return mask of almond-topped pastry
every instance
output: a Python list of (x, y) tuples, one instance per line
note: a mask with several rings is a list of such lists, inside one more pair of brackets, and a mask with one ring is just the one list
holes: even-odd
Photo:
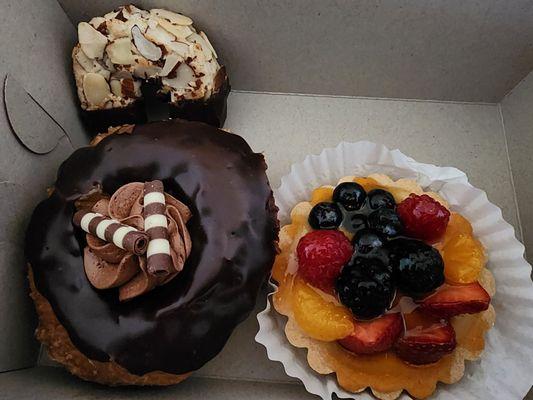
[(493, 275), (485, 268), (486, 259), (483, 246), (475, 237), (468, 219), (449, 210), (446, 201), (436, 193), (424, 191), (415, 181), (404, 179), (394, 181), (384, 175), (375, 174), (367, 177), (345, 177), (336, 185), (315, 188), (309, 201), (298, 203), (291, 212), (291, 223), (281, 228), (280, 236), (281, 253), (277, 256), (272, 276), (279, 286), (273, 297), (273, 305), (278, 312), (288, 317), (285, 333), (290, 343), (296, 347), (307, 348), (309, 365), (320, 374), (335, 373), (339, 385), (347, 391), (356, 393), (368, 388), (380, 399), (395, 399), (405, 390), (414, 398), (426, 398), (434, 392), (437, 382), (455, 383), (464, 375), (464, 361), (477, 359), (483, 351), (485, 333), (493, 326), (495, 314), (490, 302), (495, 290)]
[[(110, 126), (132, 123), (141, 123), (147, 121), (143, 101), (146, 96), (153, 96), (155, 91), (157, 96), (168, 102), (170, 116), (205, 122), (218, 127), (223, 125), (226, 115), (226, 101), (230, 88), (225, 68), (218, 61), (218, 56), (205, 33), (195, 28), (192, 19), (184, 15), (162, 9), (143, 10), (132, 5), (125, 5), (100, 17), (94, 17), (88, 22), (79, 22), (78, 27), (78, 42), (72, 53), (74, 75), (83, 116), (89, 128), (95, 133), (105, 131)], [(149, 90), (142, 90), (148, 81), (153, 87)]]

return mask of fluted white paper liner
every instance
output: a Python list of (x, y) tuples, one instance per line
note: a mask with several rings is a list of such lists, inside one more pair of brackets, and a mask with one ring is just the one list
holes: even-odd
[[(323, 150), (321, 154), (307, 156), (304, 161), (293, 165), (289, 174), (282, 178), (281, 185), (274, 193), (282, 225), (287, 224), (291, 209), (299, 202), (309, 200), (312, 190), (323, 185), (335, 185), (340, 178), (350, 175), (365, 176), (374, 173), (386, 174), (394, 179), (407, 178), (416, 180), (425, 190), (438, 192), (449, 202), (451, 209), (459, 212), (469, 219), (476, 235), (486, 248), (489, 260), (487, 267), (495, 275), (497, 292), (491, 301), (497, 313), (495, 326), (487, 333), (485, 350), (480, 360), (466, 363), (465, 375), (459, 382), (451, 385), (439, 384), (433, 398), (444, 399), (491, 399), (522, 400), (533, 384), (533, 284), (530, 277), (531, 267), (524, 259), (524, 246), (516, 239), (513, 227), (504, 220), (500, 209), (489, 201), (484, 191), (473, 187), (463, 172), (455, 168), (419, 163), (396, 150), (390, 150), (382, 145), (364, 141), (355, 143), (342, 142), (337, 147)], [(266, 308), (258, 315), (259, 331), (255, 340), (266, 347), (269, 359), (281, 362), (287, 374), (302, 381), (307, 391), (329, 400), (334, 393), (341, 398), (374, 399), (368, 391), (355, 394), (345, 391), (338, 385), (334, 374), (320, 375), (309, 367), (306, 358), (306, 350), (293, 347), (288, 341), (284, 332), (286, 318), (278, 314), (271, 305), (271, 295)], [(405, 399), (411, 398), (404, 392), (400, 398)]]

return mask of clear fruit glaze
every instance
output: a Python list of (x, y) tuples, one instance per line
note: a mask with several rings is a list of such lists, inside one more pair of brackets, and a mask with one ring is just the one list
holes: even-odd
[[(348, 308), (341, 304), (334, 294), (325, 292), (310, 285), (297, 273), (298, 267), (296, 248), (300, 238), (313, 230), (308, 223), (308, 216), (313, 206), (321, 202), (331, 202), (334, 187), (315, 188), (309, 202), (300, 203), (291, 211), (291, 223), (283, 227), (280, 236), (280, 252), (275, 261), (272, 277), (279, 285), (273, 299), (275, 309), (290, 319), (286, 331), (290, 343), (309, 349), (309, 359), (313, 368), (322, 373), (335, 372), (340, 386), (351, 392), (358, 392), (370, 386), (375, 394), (393, 393), (397, 395), (404, 389), (417, 399), (429, 396), (434, 392), (437, 382), (452, 383), (462, 378), (465, 360), (477, 359), (483, 350), (485, 332), (493, 325), (494, 315), (492, 305), (485, 311), (474, 314), (464, 314), (451, 317), (450, 322), (455, 332), (456, 348), (450, 353), (445, 355), (436, 362), (424, 365), (412, 365), (405, 362), (392, 350), (374, 354), (355, 354), (339, 344), (338, 340), (345, 338), (352, 333), (358, 322)], [(492, 297), (494, 293), (494, 282), (491, 274), (485, 268), (486, 261), (482, 245), (473, 235), (471, 224), (458, 213), (451, 213), (445, 233), (433, 246), (441, 253), (444, 264), (445, 285), (472, 284), (479, 282)], [(411, 181), (403, 180), (393, 182), (385, 176), (373, 176), (366, 178), (353, 178), (367, 191), (380, 187), (390, 192), (398, 204), (413, 192), (421, 195), (421, 189)], [(413, 310), (401, 307), (406, 331), (404, 338), (412, 332), (440, 323), (438, 318), (432, 318), (422, 314), (418, 309)], [(343, 231), (350, 240), (353, 235), (340, 226), (339, 231)], [(445, 204), (436, 194), (429, 194)], [(401, 301), (398, 295), (393, 305)], [(291, 330), (296, 325), (299, 332)]]

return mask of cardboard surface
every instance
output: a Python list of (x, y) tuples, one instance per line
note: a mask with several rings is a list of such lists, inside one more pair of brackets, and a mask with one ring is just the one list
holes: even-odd
[[(236, 88), (263, 91), (277, 91), (497, 102), (533, 66), (532, 27), (533, 5), (525, 0), (513, 0), (513, 8), (500, 1), (475, 2), (405, 1), (396, 2), (352, 1), (265, 2), (234, 0), (228, 2), (159, 0), (136, 2), (145, 7), (165, 6), (188, 13), (208, 34), (230, 69), (231, 80)], [(388, 100), (323, 96), (280, 95), (239, 92), (230, 94), (227, 128), (246, 138), (254, 150), (264, 152), (269, 166), (268, 174), (274, 188), (293, 162), (341, 142), (368, 139), (399, 149), (421, 162), (455, 166), (466, 172), (473, 184), (486, 190), (489, 198), (503, 209), (504, 217), (517, 228), (519, 224), (502, 119), (503, 114), (526, 243), (533, 245), (533, 214), (529, 211), (532, 135), (533, 78), (529, 77), (499, 105)], [(70, 63), (70, 52), (75, 40), (75, 28), (59, 4), (65, 8), (73, 21), (104, 13), (124, 2), (99, 0), (89, 3), (72, 0), (4, 0), (0, 8), (0, 80), (9, 74), (42, 108), (44, 115), (23, 95), (7, 95), (20, 104), (9, 111), (21, 124), (9, 124), (2, 87), (0, 95), (0, 263), (0, 371), (33, 366), (38, 348), (32, 337), (34, 324), (32, 307), (28, 299), (22, 253), (24, 231), (34, 205), (46, 195), (46, 189), (54, 180), (58, 165), (77, 147), (87, 142), (78, 114)], [(40, 367), (0, 374), (0, 398), (34, 399), (89, 398), (217, 398), (300, 399), (314, 398), (285, 374), (280, 364), (268, 361), (264, 349), (253, 340), (258, 326), (253, 313), (234, 333), (224, 350), (188, 382), (168, 389), (144, 388), (112, 389), (80, 381), (59, 368)], [(259, 296), (257, 310), (264, 308), (265, 292)], [(21, 144), (26, 141), (35, 147), (32, 152)], [(70, 141), (58, 131), (68, 133)]]
[[(76, 32), (55, 0), (28, 1), (7, 0), (2, 2), (0, 16), (0, 79), (2, 83), (0, 97), (0, 204), (2, 212), (0, 216), (0, 313), (0, 371), (30, 366), (34, 364), (38, 348), (32, 337), (35, 323), (27, 294), (23, 253), (23, 242), (24, 232), (34, 206), (46, 196), (46, 188), (53, 183), (58, 166), (72, 151), (72, 144), (62, 132), (66, 131), (76, 148), (87, 141), (79, 120), (68, 59)], [(4, 80), (8, 73), (14, 84), (6, 93), (10, 107), (4, 104)], [(26, 91), (39, 103), (41, 108), (25, 95)], [(8, 109), (11, 123), (8, 122)]]
[[(406, 0), (393, 1), (353, 0), (260, 1), (242, 0), (219, 1), (215, 0), (141, 0), (133, 2), (144, 8), (163, 7), (181, 11), (190, 16), (205, 31), (228, 67), (230, 79), (234, 88), (244, 90), (382, 97), (497, 102), (533, 68), (533, 2), (526, 0), (503, 1), (499, 0), (476, 1)], [(116, 6), (124, 4), (125, 0), (94, 0), (89, 3), (77, 0), (58, 0), (74, 22), (105, 14)]]
[[(6, 113), (12, 132), (20, 141), (23, 146), (30, 151), (37, 154), (46, 154), (54, 150), (57, 146), (59, 141), (66, 134), (63, 130), (29, 94), (25, 90), (19, 82), (8, 74), (5, 79), (4, 88), (4, 98)], [(27, 117), (31, 114), (31, 118)]]
[(144, 399), (171, 400), (195, 400), (202, 399), (225, 400), (243, 399), (266, 400), (312, 400), (317, 398), (307, 393), (302, 385), (296, 384), (277, 384), (247, 381), (238, 381), (202, 378), (191, 378), (176, 386), (165, 388), (137, 388), (133, 387), (125, 388), (109, 388), (85, 382), (71, 376), (64, 370), (51, 367), (38, 367), (32, 369), (0, 374), (0, 398), (7, 400), (15, 399), (20, 400), (52, 400), (75, 399), (137, 400)]
[(531, 263), (533, 260), (533, 209), (530, 202), (533, 197), (532, 175), (533, 171), (533, 73), (530, 73), (503, 101), (501, 105), (502, 115), (505, 127), (510, 158), (521, 221), (523, 233), (523, 241), (526, 247), (526, 254)]

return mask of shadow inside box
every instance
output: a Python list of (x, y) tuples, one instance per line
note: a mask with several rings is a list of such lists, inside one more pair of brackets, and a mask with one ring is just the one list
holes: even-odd
[(175, 386), (161, 387), (139, 387), (131, 386), (109, 387), (94, 383), (84, 381), (71, 375), (65, 369), (53, 367), (37, 367), (29, 369), (0, 374), (0, 385), (2, 389), (2, 399), (11, 399), (24, 400), (28, 399), (53, 400), (71, 399), (75, 398), (119, 400), (152, 399), (164, 400), (169, 399), (194, 400), (204, 398), (222, 399), (249, 398), (252, 393), (256, 399), (277, 399), (282, 400), (305, 399), (312, 399), (316, 397), (307, 393), (301, 385), (281, 383), (276, 384), (261, 382), (192, 377)]

